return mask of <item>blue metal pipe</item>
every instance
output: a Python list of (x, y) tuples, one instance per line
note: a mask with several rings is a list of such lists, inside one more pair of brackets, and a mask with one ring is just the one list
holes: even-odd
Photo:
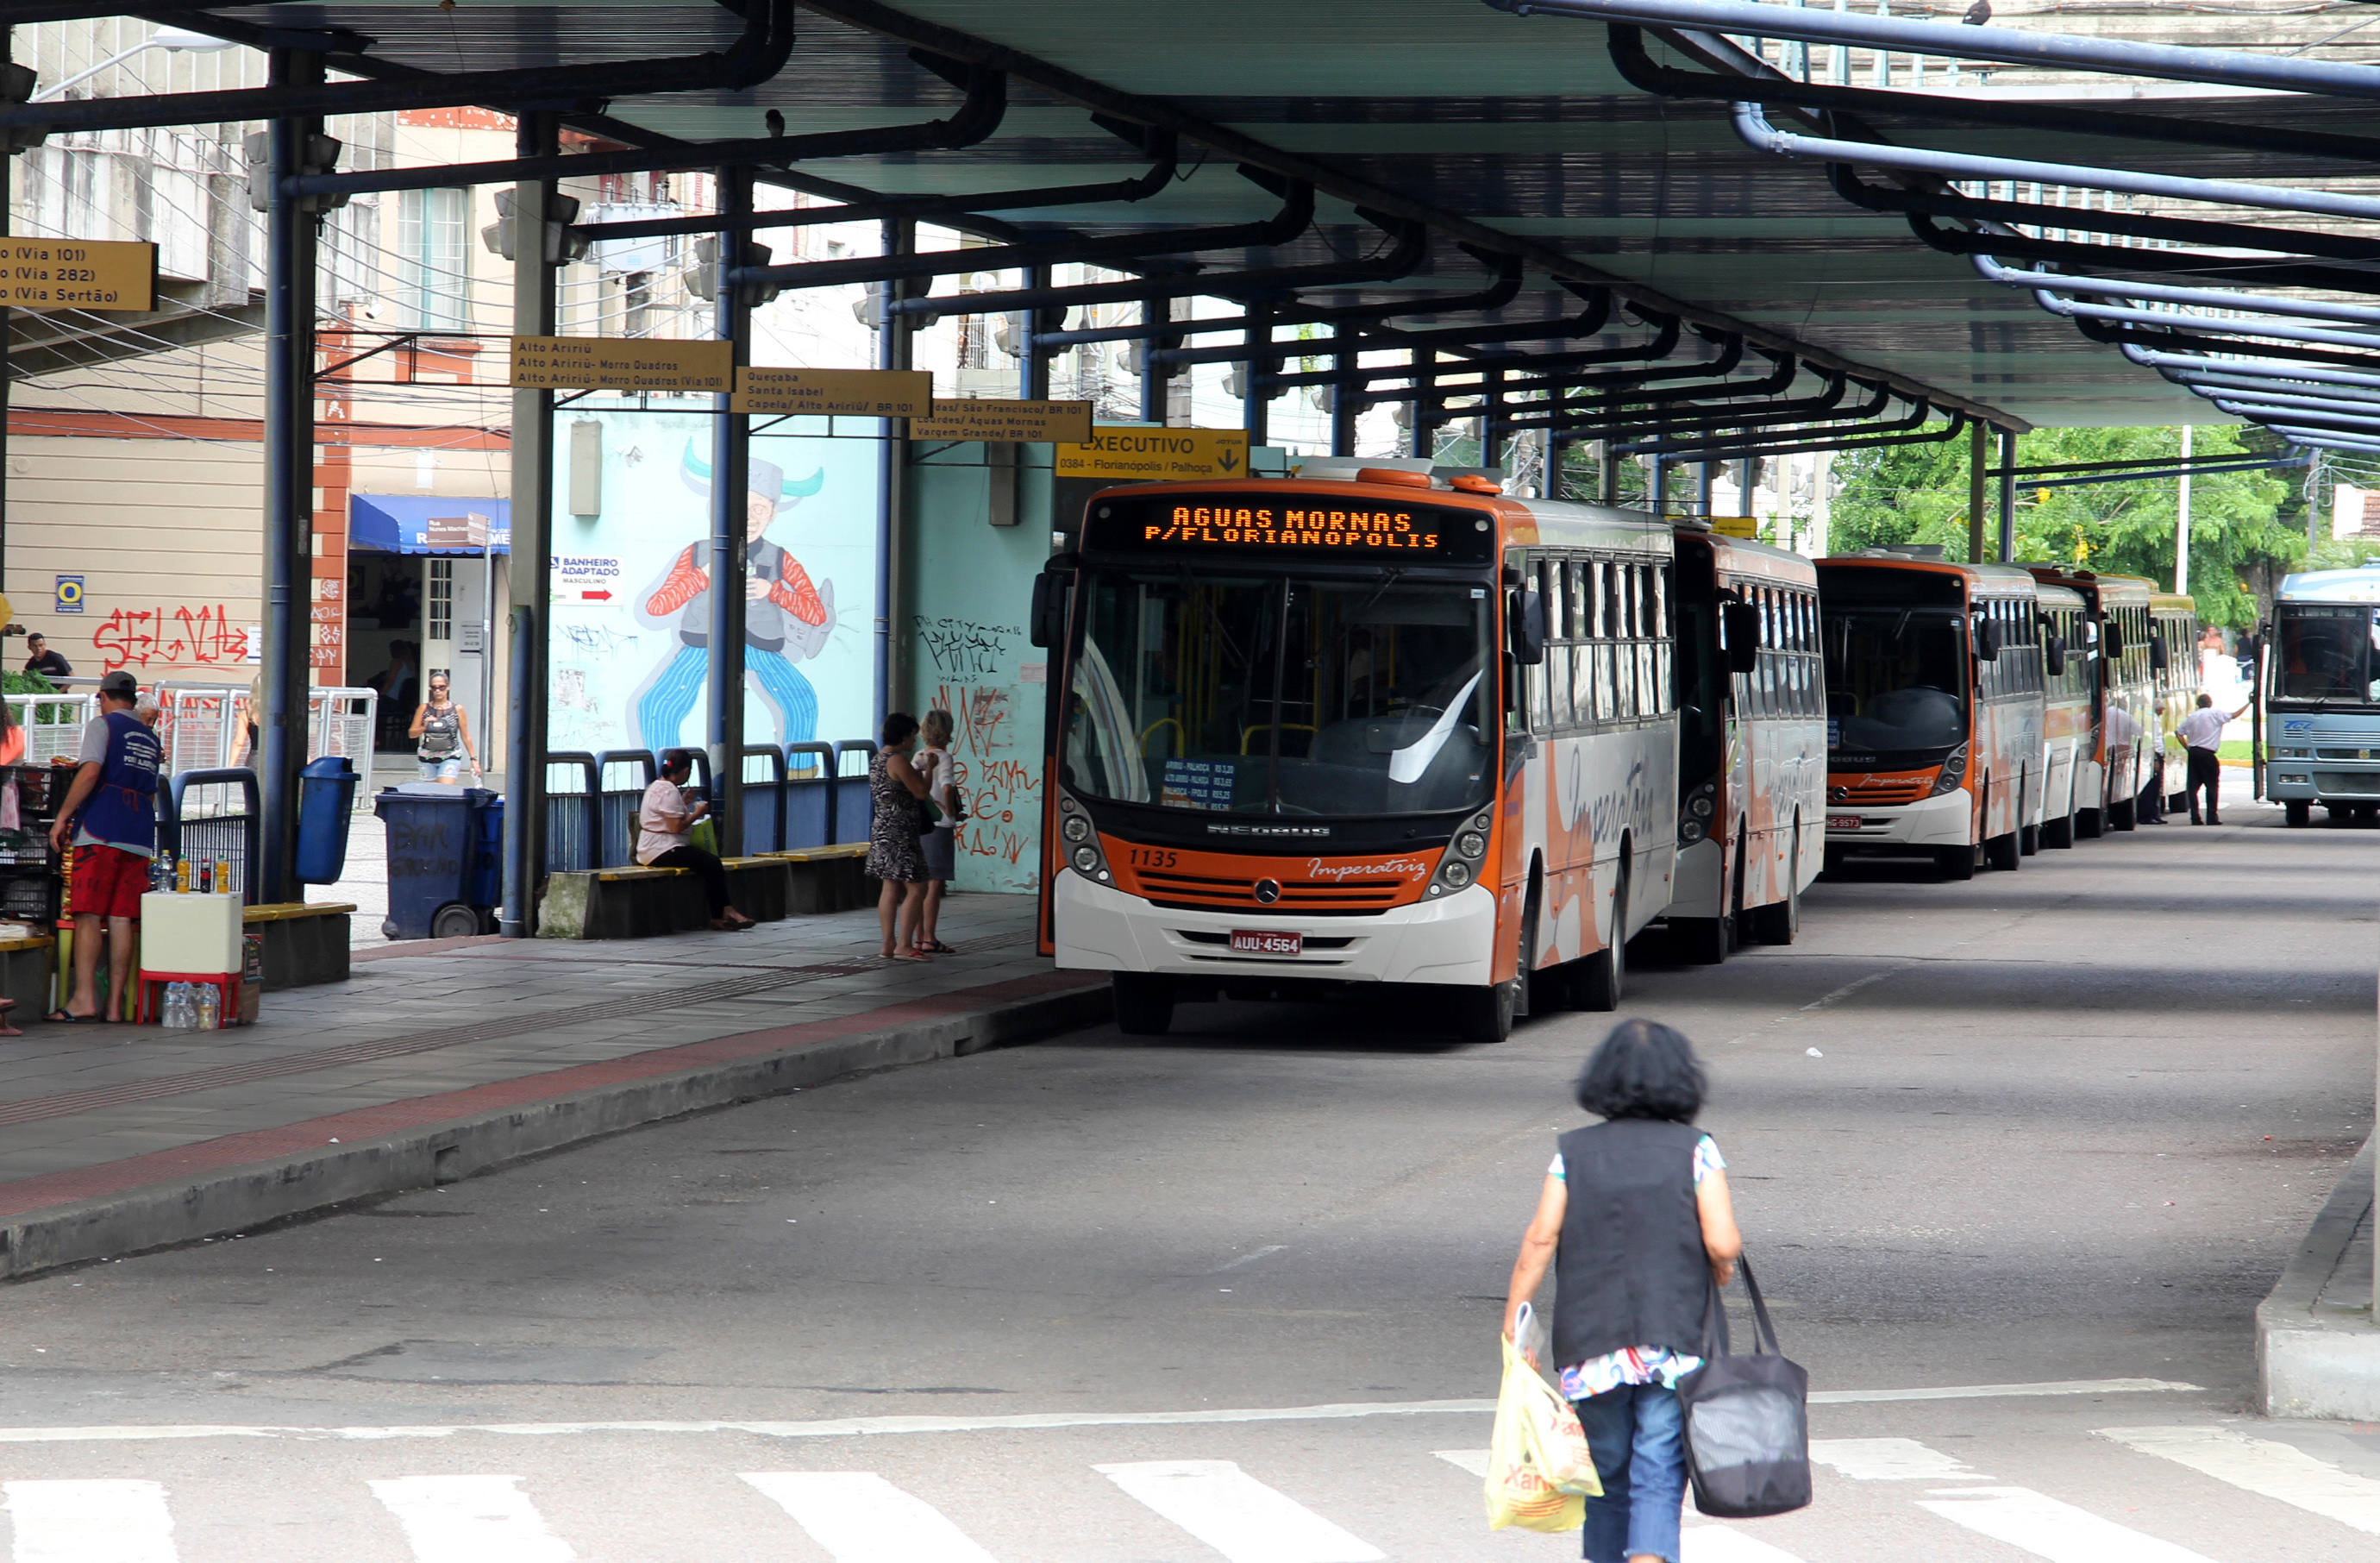
[(2360, 99), (2380, 99), (2380, 69), (2332, 62), (1982, 26), (1930, 22), (1728, 0), (1482, 0), (1491, 7), (1523, 16), (1540, 13), (1576, 19), (1686, 29), (1821, 43), (1859, 45), (1903, 53), (2191, 82), (2241, 86)]

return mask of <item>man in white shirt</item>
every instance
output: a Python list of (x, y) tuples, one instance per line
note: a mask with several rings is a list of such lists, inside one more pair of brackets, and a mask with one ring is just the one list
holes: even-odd
[(2199, 792), (2203, 785), (2205, 792), (2205, 824), (2219, 824), (2219, 746), (2225, 727), (2249, 708), (2247, 704), (2228, 714), (2215, 711), (2212, 695), (2202, 691), (2197, 698), (2197, 708), (2180, 723), (2179, 730), (2186, 749), (2188, 763), (2188, 785), (2192, 824), (2201, 824)]
[(730, 905), (727, 880), (720, 857), (690, 843), (691, 825), (709, 812), (707, 802), (689, 802), (682, 789), (692, 770), (691, 751), (675, 748), (663, 754), (662, 774), (647, 789), (639, 805), (638, 861), (647, 866), (686, 868), (703, 883), (713, 930), (742, 931), (753, 927), (755, 922)]

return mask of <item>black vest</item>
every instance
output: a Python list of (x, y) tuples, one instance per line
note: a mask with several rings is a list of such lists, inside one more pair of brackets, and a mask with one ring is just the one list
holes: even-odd
[(1567, 1182), (1567, 1203), (1556, 1260), (1557, 1285), (1552, 1329), (1555, 1363), (1568, 1367), (1630, 1347), (1658, 1347), (1700, 1355), (1711, 1274), (1702, 1239), (1693, 1172), (1694, 1151), (1705, 1132), (1693, 1125), (1645, 1119), (1617, 1119), (1571, 1131), (1559, 1140)]

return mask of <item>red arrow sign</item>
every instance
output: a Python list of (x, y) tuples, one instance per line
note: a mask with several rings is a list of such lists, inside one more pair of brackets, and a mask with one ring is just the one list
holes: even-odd
[(612, 594), (607, 591), (582, 591), (581, 595), (583, 600), (610, 601)]

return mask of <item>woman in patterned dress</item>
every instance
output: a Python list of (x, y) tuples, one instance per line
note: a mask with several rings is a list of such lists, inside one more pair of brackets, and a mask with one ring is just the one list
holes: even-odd
[(923, 961), (932, 959), (917, 944), (928, 873), (920, 846), (920, 802), (928, 796), (928, 783), (909, 761), (920, 726), (915, 718), (900, 712), (887, 715), (881, 730), (881, 746), (870, 763), (871, 831), (865, 873), (881, 882), (879, 908), (882, 939), (881, 955), (889, 959)]

